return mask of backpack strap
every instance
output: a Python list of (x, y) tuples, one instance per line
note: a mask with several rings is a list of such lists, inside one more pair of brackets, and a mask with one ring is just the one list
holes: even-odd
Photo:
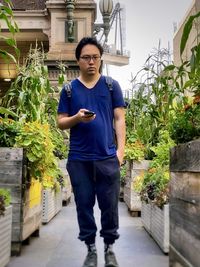
[(64, 88), (67, 94), (67, 97), (70, 98), (71, 96), (71, 91), (72, 87), (71, 82), (70, 83), (66, 83), (64, 86)]
[(105, 76), (107, 86), (108, 86), (109, 91), (113, 91), (113, 81), (112, 77), (108, 76)]
[[(110, 92), (114, 91), (113, 90), (113, 81), (112, 77), (108, 76), (105, 76), (106, 83)], [(66, 83), (64, 86), (64, 88), (67, 94), (67, 97), (70, 98), (71, 96), (71, 91), (72, 87), (71, 82), (70, 83)]]

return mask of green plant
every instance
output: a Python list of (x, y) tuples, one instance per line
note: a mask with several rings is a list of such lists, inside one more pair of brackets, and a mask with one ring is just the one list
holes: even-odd
[(19, 134), (16, 138), (16, 142), (15, 147), (22, 147), (25, 149), (26, 153), (29, 163), (29, 170), (31, 178), (38, 179), (41, 181), (44, 188), (53, 188), (56, 184), (61, 173), (60, 169), (58, 168), (58, 164), (57, 159), (54, 154), (54, 146), (52, 142), (52, 138), (49, 125), (47, 124), (42, 124), (36, 121), (34, 122), (30, 122), (26, 123), (22, 126)]
[(126, 122), (127, 128), (126, 135), (125, 154), (125, 159), (128, 160), (137, 160), (139, 161), (145, 158), (144, 157), (145, 151), (144, 153), (145, 148), (141, 141), (140, 141), (136, 132), (136, 131), (133, 130), (133, 127), (131, 119), (132, 114), (132, 110), (130, 109), (126, 114)]
[(139, 161), (143, 159), (144, 159), (144, 145), (138, 140), (134, 141), (136, 142), (130, 143), (126, 143), (125, 148), (125, 159), (130, 160), (135, 160)]
[(54, 146), (54, 154), (57, 158), (62, 159), (66, 159), (68, 154), (67, 144), (65, 144), (65, 137), (68, 141), (68, 136), (66, 136), (65, 132), (62, 131), (57, 128), (53, 127), (51, 127), (51, 130), (52, 142)]
[(15, 143), (15, 139), (18, 134), (19, 134), (20, 130), (20, 124), (17, 122), (11, 119), (5, 118), (1, 118), (0, 116), (0, 147), (13, 147)]
[(52, 107), (52, 101), (54, 104), (54, 109), (56, 105), (53, 100), (53, 95), (54, 90), (51, 86), (48, 77), (48, 69), (44, 62), (45, 56), (43, 50), (38, 48), (37, 43), (35, 49), (31, 48), (26, 60), (25, 64), (21, 67), (19, 67), (19, 72), (17, 77), (11, 85), (11, 88), (7, 92), (4, 98), (3, 106), (16, 113), (19, 119), (23, 119), (27, 122), (37, 121), (44, 122), (48, 121), (49, 117), (49, 113), (51, 112), (50, 107)]
[(142, 200), (146, 202), (149, 202), (149, 200), (156, 204), (157, 206), (161, 208), (164, 204), (168, 203), (169, 199), (169, 180), (170, 178), (169, 173), (168, 166), (163, 166), (165, 167), (157, 166), (155, 169), (152, 165), (145, 174), (141, 192), (140, 192)]
[(126, 166), (124, 163), (120, 168), (120, 175), (123, 180), (124, 180), (124, 179), (126, 175)]
[[(197, 14), (190, 16), (185, 24), (183, 31), (182, 38), (181, 36), (180, 51), (180, 52), (181, 57), (183, 53), (189, 37), (190, 33), (192, 29), (192, 25), (193, 26), (196, 19), (200, 17), (200, 12), (197, 13)], [(199, 37), (197, 34), (197, 44), (198, 42), (198, 37)]]
[(67, 67), (66, 63), (65, 65), (62, 61), (59, 61), (57, 64), (57, 68), (58, 68), (60, 72), (58, 76), (58, 84), (60, 88), (61, 90), (62, 88), (64, 83), (67, 82), (66, 71)]
[(198, 104), (186, 105), (185, 106), (182, 110), (177, 111), (175, 115), (174, 116), (174, 121), (173, 119), (170, 126), (170, 130), (171, 138), (177, 143), (183, 143), (199, 138), (200, 134), (200, 107), (199, 102)]
[(10, 47), (10, 48), (14, 49), (15, 55), (12, 54), (2, 48), (0, 48), (0, 58), (2, 58), (7, 62), (9, 62), (11, 60), (16, 63), (17, 63), (17, 59), (19, 58), (19, 50), (17, 47), (15, 36), (16, 33), (19, 32), (19, 29), (14, 19), (13, 13), (12, 10), (12, 2), (9, 0), (3, 0), (1, 4), (0, 2), (0, 20), (1, 20), (6, 23), (7, 26), (10, 34), (9, 36), (2, 35), (1, 33), (2, 31), (0, 26), (0, 40), (6, 42), (4, 43)]
[(144, 178), (145, 172), (142, 172), (141, 174), (135, 177), (134, 178), (134, 182), (133, 180), (132, 187), (134, 188), (132, 188), (134, 192), (141, 193), (144, 181)]
[[(137, 134), (138, 138), (145, 147), (145, 159), (151, 159), (154, 157), (154, 153), (151, 147), (156, 145), (158, 142), (159, 131), (167, 127), (171, 119), (171, 114), (174, 109), (174, 100), (181, 95), (183, 95), (183, 91), (182, 86), (179, 86), (180, 80), (178, 75), (172, 75), (175, 68), (175, 65), (169, 65), (169, 60), (170, 52), (165, 49), (159, 49), (147, 59), (145, 67), (132, 79), (133, 87), (133, 96), (128, 107), (126, 115), (127, 129), (127, 139), (133, 131)], [(147, 77), (143, 82), (137, 83), (138, 75), (141, 75)]]
[(168, 185), (170, 177), (169, 172), (169, 151), (171, 147), (175, 146), (175, 142), (171, 139), (168, 131), (167, 130), (163, 130), (159, 132), (159, 135), (158, 142), (156, 146), (151, 148), (155, 154), (155, 156), (151, 162), (147, 172), (145, 174), (141, 192), (141, 196), (143, 201), (148, 201), (149, 199), (154, 202), (157, 206), (161, 207), (168, 202), (169, 195), (168, 194)]
[[(189, 17), (184, 26), (180, 44), (180, 54), (183, 64), (181, 65), (185, 65), (187, 73), (187, 81), (185, 82), (184, 89), (189, 91), (193, 93), (195, 97), (200, 95), (200, 53), (199, 32), (199, 22), (200, 12), (196, 13), (196, 14)], [(193, 42), (193, 47), (191, 47), (191, 54), (190, 59), (183, 62), (182, 56), (189, 38), (192, 29), (196, 30), (196, 37), (194, 41)]]
[(2, 188), (0, 188), (0, 215), (4, 215), (5, 209), (6, 207), (10, 205), (11, 200), (10, 191), (6, 189)]

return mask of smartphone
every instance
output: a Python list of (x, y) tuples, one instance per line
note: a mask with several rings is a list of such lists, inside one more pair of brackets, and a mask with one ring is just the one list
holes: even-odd
[(96, 112), (90, 111), (84, 111), (84, 115), (88, 117), (90, 117), (96, 114), (94, 113)]

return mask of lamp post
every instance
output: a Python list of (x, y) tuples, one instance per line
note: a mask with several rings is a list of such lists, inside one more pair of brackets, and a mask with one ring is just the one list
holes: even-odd
[(95, 26), (94, 30), (94, 34), (97, 34), (103, 27), (105, 38), (105, 42), (107, 42), (108, 38), (108, 36), (110, 28), (110, 16), (112, 12), (113, 8), (113, 0), (100, 0), (99, 4), (99, 8), (103, 18), (103, 23), (99, 24), (95, 24), (94, 26)]

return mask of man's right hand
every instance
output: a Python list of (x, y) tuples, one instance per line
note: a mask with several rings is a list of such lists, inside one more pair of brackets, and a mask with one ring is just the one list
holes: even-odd
[(92, 115), (88, 115), (84, 113), (90, 110), (84, 109), (80, 109), (78, 113), (77, 114), (78, 117), (80, 122), (86, 122), (86, 123), (91, 121), (95, 119), (96, 115), (97, 114)]

